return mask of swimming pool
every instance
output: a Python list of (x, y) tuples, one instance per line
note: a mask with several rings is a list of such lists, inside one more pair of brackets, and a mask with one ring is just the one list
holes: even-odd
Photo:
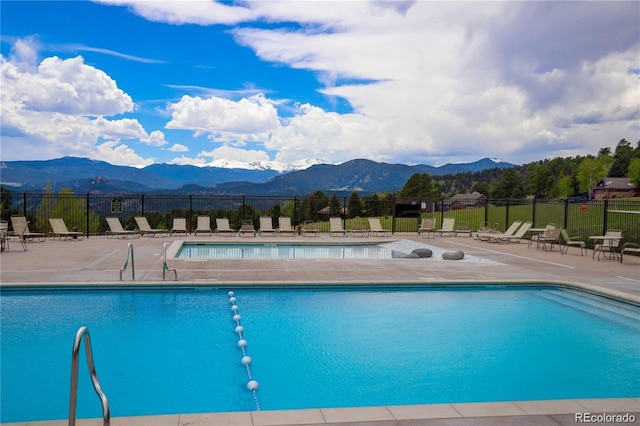
[[(410, 240), (398, 240), (382, 242), (280, 242), (249, 243), (243, 242), (231, 243), (192, 241), (176, 242), (173, 247), (174, 257), (180, 259), (381, 259), (404, 258), (415, 249), (422, 249), (426, 248), (432, 251), (432, 256), (427, 260), (432, 261), (442, 260), (444, 249)], [(465, 255), (464, 262), (481, 262), (486, 260), (473, 256)]]
[[(79, 325), (90, 327), (98, 376), (110, 402), (113, 416), (255, 410), (257, 401), (262, 409), (280, 409), (485, 401), (613, 397), (637, 397), (640, 393), (640, 358), (637, 352), (640, 323), (639, 307), (576, 291), (536, 286), (532, 287), (451, 288), (298, 288), (294, 289), (234, 288), (252, 371), (259, 384), (256, 401), (247, 388), (248, 380), (227, 288), (35, 290), (2, 290), (0, 326), (1, 360), (1, 422), (67, 418), (71, 345)], [(81, 362), (78, 403), (78, 417), (100, 417), (100, 409), (85, 368)]]

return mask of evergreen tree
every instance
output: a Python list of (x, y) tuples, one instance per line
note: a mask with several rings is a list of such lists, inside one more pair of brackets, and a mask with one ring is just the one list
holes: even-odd
[(492, 198), (499, 199), (522, 198), (524, 195), (522, 180), (514, 168), (508, 168), (503, 171), (501, 179), (493, 186), (491, 193)]
[(3, 220), (9, 220), (12, 213), (12, 192), (4, 186), (0, 185), (0, 218)]
[(334, 193), (329, 201), (329, 215), (332, 217), (341, 216), (341, 205), (336, 193)]
[(614, 157), (613, 156), (614, 161), (609, 170), (607, 176), (612, 177), (625, 177), (629, 167), (630, 162), (634, 157), (634, 150), (631, 146), (630, 142), (626, 141), (626, 139), (621, 139), (616, 147)]
[(360, 198), (356, 191), (352, 191), (348, 200), (347, 204), (348, 216), (352, 218), (362, 215), (362, 206)]

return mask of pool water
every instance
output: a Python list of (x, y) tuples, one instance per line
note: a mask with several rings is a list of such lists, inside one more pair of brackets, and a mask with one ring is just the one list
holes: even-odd
[[(112, 416), (256, 410), (286, 409), (434, 403), (640, 396), (640, 309), (630, 305), (575, 291), (542, 287), (508, 288), (444, 289), (391, 288), (345, 289), (308, 288), (284, 289), (235, 288), (247, 354), (252, 357), (251, 374), (259, 383), (256, 398), (246, 387), (248, 381), (226, 288), (41, 291), (2, 290), (0, 326), (1, 368), (0, 422), (68, 418), (71, 349), (77, 328), (86, 324), (90, 330), (98, 376), (110, 402)], [(101, 417), (100, 405), (89, 381), (82, 347), (78, 403), (78, 417)]]
[(404, 253), (394, 255), (394, 251), (376, 244), (366, 243), (340, 244), (278, 243), (184, 243), (175, 258), (188, 259), (311, 259), (389, 259), (395, 257), (404, 257)]

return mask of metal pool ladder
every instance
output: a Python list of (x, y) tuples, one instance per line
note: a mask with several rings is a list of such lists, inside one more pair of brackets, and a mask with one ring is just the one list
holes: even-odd
[(125, 262), (123, 268), (121, 269), (119, 273), (119, 278), (121, 282), (122, 280), (122, 273), (126, 270), (128, 266), (129, 260), (131, 260), (131, 264), (132, 280), (135, 280), (135, 275), (134, 254), (133, 244), (128, 242), (127, 250), (127, 254), (125, 260)]
[(89, 332), (88, 328), (84, 326), (77, 331), (74, 342), (72, 354), (71, 386), (70, 393), (69, 419), (68, 426), (75, 426), (77, 398), (78, 366), (79, 351), (82, 340), (84, 338), (87, 361), (89, 372), (94, 389), (101, 401), (103, 420), (103, 426), (110, 426), (110, 412), (108, 400), (101, 388), (94, 365)]

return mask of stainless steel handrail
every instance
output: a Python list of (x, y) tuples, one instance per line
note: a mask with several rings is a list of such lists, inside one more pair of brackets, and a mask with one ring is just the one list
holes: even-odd
[(119, 273), (119, 278), (121, 282), (122, 280), (122, 273), (127, 269), (129, 261), (129, 259), (131, 260), (131, 264), (132, 280), (136, 281), (135, 280), (135, 275), (134, 254), (133, 244), (128, 242), (127, 250), (127, 252), (124, 265), (122, 269), (121, 269)]
[(162, 277), (163, 281), (165, 280), (166, 272), (167, 271), (173, 271), (174, 273), (174, 281), (178, 281), (177, 274), (177, 270), (174, 268), (169, 268), (167, 264), (166, 255), (167, 245), (168, 247), (169, 243), (164, 243), (163, 246), (163, 268)]
[(78, 367), (79, 351), (82, 340), (84, 336), (86, 354), (88, 367), (93, 387), (101, 401), (103, 420), (103, 426), (110, 426), (110, 413), (108, 400), (101, 388), (94, 365), (89, 332), (88, 328), (84, 326), (77, 331), (74, 342), (72, 354), (71, 388), (70, 393), (69, 419), (68, 426), (75, 426), (76, 415), (77, 397)]

